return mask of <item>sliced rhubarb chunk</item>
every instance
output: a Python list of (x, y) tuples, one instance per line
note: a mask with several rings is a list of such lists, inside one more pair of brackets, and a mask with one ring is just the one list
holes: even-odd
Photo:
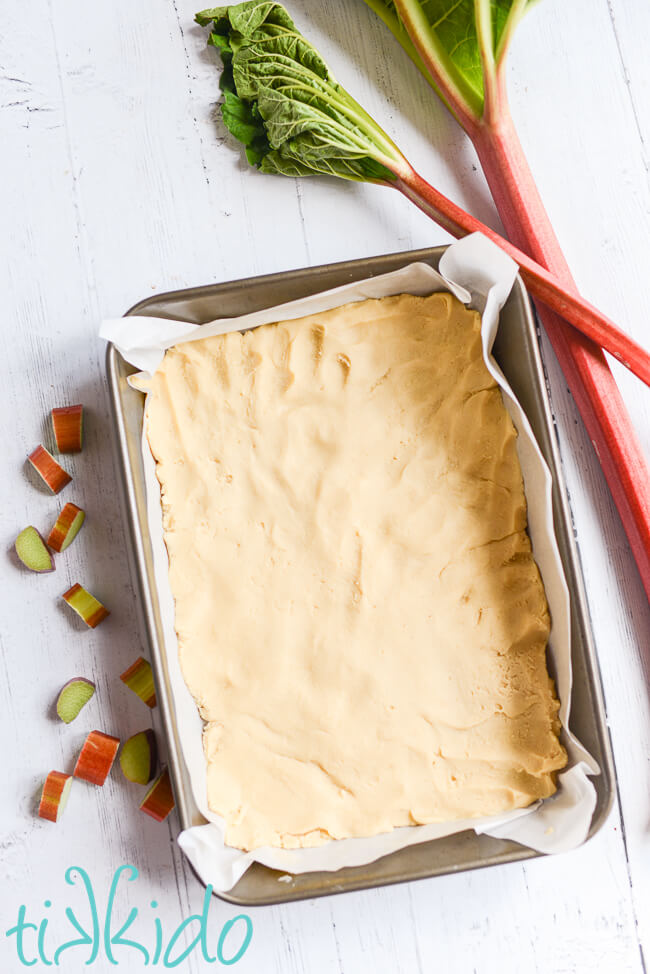
[(28, 457), (29, 461), (51, 491), (56, 494), (60, 492), (73, 478), (63, 469), (49, 452), (40, 444)]
[(46, 541), (50, 548), (59, 553), (65, 551), (74, 540), (85, 520), (85, 512), (73, 503), (67, 503), (60, 513)]
[(128, 780), (143, 785), (148, 783), (154, 776), (157, 764), (157, 744), (155, 734), (151, 728), (129, 737), (123, 746), (119, 758), (122, 771)]
[(33, 571), (40, 573), (50, 572), (54, 570), (54, 560), (39, 532), (32, 526), (27, 526), (17, 537), (15, 543), (16, 553), (25, 566)]
[(81, 750), (74, 769), (74, 777), (82, 779), (99, 786), (103, 785), (113, 765), (120, 743), (120, 739), (94, 729), (88, 735)]
[(139, 657), (127, 670), (120, 675), (120, 679), (151, 708), (155, 707), (157, 702), (156, 697), (152, 671), (150, 664), (143, 657)]
[(94, 628), (111, 613), (93, 596), (85, 589), (81, 585), (77, 583), (61, 596), (64, 600), (84, 621), (89, 627)]
[(58, 696), (56, 706), (58, 716), (64, 723), (70, 723), (77, 717), (82, 709), (89, 701), (95, 693), (96, 687), (94, 683), (82, 677), (77, 677), (65, 683)]
[(149, 789), (140, 805), (141, 810), (159, 822), (161, 822), (168, 816), (175, 806), (171, 783), (167, 768), (165, 768)]
[(56, 823), (65, 809), (73, 779), (71, 775), (65, 774), (57, 771), (53, 771), (48, 774), (43, 787), (38, 812), (40, 817)]
[(54, 408), (50, 411), (58, 453), (72, 453), (81, 452), (83, 440), (83, 406), (80, 404), (71, 406)]

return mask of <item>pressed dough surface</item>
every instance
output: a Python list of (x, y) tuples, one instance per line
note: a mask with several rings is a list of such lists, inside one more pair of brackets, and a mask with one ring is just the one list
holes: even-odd
[(157, 466), (182, 671), (203, 718), (209, 807), (226, 820), (225, 843), (239, 847), (316, 845), (333, 838), (373, 835), (402, 826), (488, 815), (528, 804), (555, 791), (554, 772), (567, 762), (559, 740), (558, 704), (545, 662), (550, 617), (526, 529), (526, 509), (514, 427), (482, 359), (479, 317), (446, 293), (423, 298), (405, 295), (357, 303), (312, 316), (178, 345), (169, 351), (150, 383), (146, 431)]

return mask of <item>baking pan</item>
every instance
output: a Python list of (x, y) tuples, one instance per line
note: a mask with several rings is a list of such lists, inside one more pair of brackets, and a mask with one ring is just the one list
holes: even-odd
[[(558, 543), (571, 596), (573, 682), (570, 720), (573, 732), (598, 762), (602, 773), (593, 779), (598, 799), (588, 836), (596, 834), (608, 816), (614, 797), (614, 769), (601, 683), (548, 396), (535, 323), (524, 285), (518, 277), (501, 315), (494, 354), (527, 415), (553, 477), (554, 520)], [(108, 345), (107, 370), (127, 522), (129, 526), (133, 576), (154, 672), (161, 717), (167, 736), (170, 769), (182, 829), (205, 822), (195, 803), (181, 749), (167, 670), (146, 513), (145, 483), (141, 449), (144, 396), (127, 385), (127, 376), (136, 370), (123, 360), (113, 345)], [(230, 892), (219, 894), (225, 900), (248, 907), (283, 902), (435, 876), (536, 857), (539, 853), (513, 842), (467, 831), (399, 850), (368, 865), (296, 875), (290, 882), (279, 882), (279, 873), (255, 862)], [(372, 276), (390, 272), (417, 260), (437, 268), (444, 246), (333, 264), (167, 293), (147, 298), (130, 309), (126, 315), (151, 315), (202, 324), (220, 317), (238, 316)]]

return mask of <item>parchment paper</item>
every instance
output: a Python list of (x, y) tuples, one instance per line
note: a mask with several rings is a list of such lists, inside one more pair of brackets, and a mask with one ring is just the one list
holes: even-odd
[(564, 743), (568, 752), (568, 767), (559, 774), (557, 794), (531, 807), (494, 817), (396, 829), (370, 838), (334, 840), (316, 848), (286, 850), (264, 847), (246, 853), (223, 845), (223, 821), (208, 809), (206, 795), (206, 765), (202, 747), (203, 722), (181, 675), (174, 623), (174, 606), (168, 578), (168, 560), (163, 538), (159, 485), (144, 430), (142, 446), (146, 480), (148, 514), (171, 686), (183, 754), (190, 774), (195, 802), (209, 823), (183, 831), (177, 841), (203, 881), (221, 892), (231, 888), (254, 860), (289, 874), (366, 864), (400, 848), (465, 830), (511, 839), (545, 853), (562, 852), (584, 842), (596, 802), (595, 790), (588, 777), (599, 772), (598, 765), (569, 731), (571, 681), (569, 596), (554, 534), (551, 495), (551, 476), (523, 412), (490, 352), (498, 326), (498, 314), (512, 288), (517, 269), (513, 261), (483, 236), (477, 233), (452, 244), (441, 258), (439, 274), (423, 263), (414, 263), (394, 272), (241, 317), (217, 320), (203, 326), (143, 316), (104, 321), (99, 335), (115, 344), (124, 358), (142, 371), (141, 379), (157, 370), (166, 349), (175, 344), (331, 309), (349, 302), (407, 292), (422, 295), (445, 289), (482, 312), (482, 340), (486, 366), (502, 389), (504, 401), (518, 432), (518, 448), (527, 499), (530, 538), (546, 590), (552, 621), (549, 649), (556, 675)]

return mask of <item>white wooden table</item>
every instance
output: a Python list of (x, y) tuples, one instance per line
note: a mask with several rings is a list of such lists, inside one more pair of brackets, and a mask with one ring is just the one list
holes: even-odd
[[(63, 882), (67, 866), (87, 868), (102, 909), (114, 869), (131, 862), (141, 874), (119, 894), (119, 916), (138, 906), (137, 938), (152, 945), (154, 912), (168, 933), (202, 904), (202, 889), (176, 849), (177, 819), (159, 826), (136, 810), (141, 790), (114, 773), (102, 791), (78, 784), (58, 827), (35, 818), (35, 795), (48, 769), (70, 770), (80, 741), (92, 726), (125, 736), (149, 725), (150, 713), (116, 678), (141, 652), (118, 498), (98, 323), (154, 292), (445, 242), (446, 235), (394, 193), (319, 179), (298, 182), (253, 174), (212, 117), (218, 94), (215, 58), (192, 21), (196, 0), (123, 0), (91, 5), (81, 0), (32, 0), (31, 4), (5, 3), (0, 51), (0, 208), (3, 244), (0, 283), (5, 354), (0, 370), (3, 469), (0, 517), (3, 545), (0, 706), (3, 756), (0, 964), (2, 971), (21, 971), (13, 939), (4, 938), (22, 903), (36, 922), (48, 915), (46, 951), (73, 936), (63, 910), (72, 905), (87, 919), (80, 891)], [(236, 971), (313, 974), (380, 972), (639, 972), (650, 946), (650, 612), (619, 522), (563, 379), (545, 348), (553, 400), (602, 671), (618, 772), (619, 798), (607, 824), (593, 841), (572, 854), (432, 881), (253, 911), (254, 939)], [(642, 342), (648, 343), (650, 228), (650, 12), (646, 0), (547, 0), (534, 8), (519, 31), (509, 68), (513, 112), (548, 209), (582, 292)], [(496, 228), (498, 221), (469, 143), (361, 0), (287, 1), (300, 26), (319, 45), (338, 77), (385, 126), (415, 163), (439, 187)], [(16, 533), (29, 522), (46, 531), (60, 505), (26, 471), (23, 458), (42, 438), (50, 406), (81, 401), (88, 407), (87, 449), (69, 464), (76, 480), (64, 495), (88, 510), (88, 526), (52, 576), (22, 572), (10, 551)], [(51, 711), (60, 684), (80, 673), (97, 681), (98, 695), (75, 725), (62, 726)], [(57, 597), (78, 579), (112, 608), (112, 616), (95, 632), (84, 630)], [(617, 367), (617, 376), (646, 450), (650, 455), (650, 399), (647, 390)], [(117, 948), (120, 971), (140, 971), (143, 958), (133, 949)], [(211, 930), (241, 911), (215, 899), (211, 908)], [(87, 954), (70, 951), (61, 969), (79, 971)], [(181, 970), (218, 970), (194, 954)], [(95, 970), (114, 969), (99, 957)]]

